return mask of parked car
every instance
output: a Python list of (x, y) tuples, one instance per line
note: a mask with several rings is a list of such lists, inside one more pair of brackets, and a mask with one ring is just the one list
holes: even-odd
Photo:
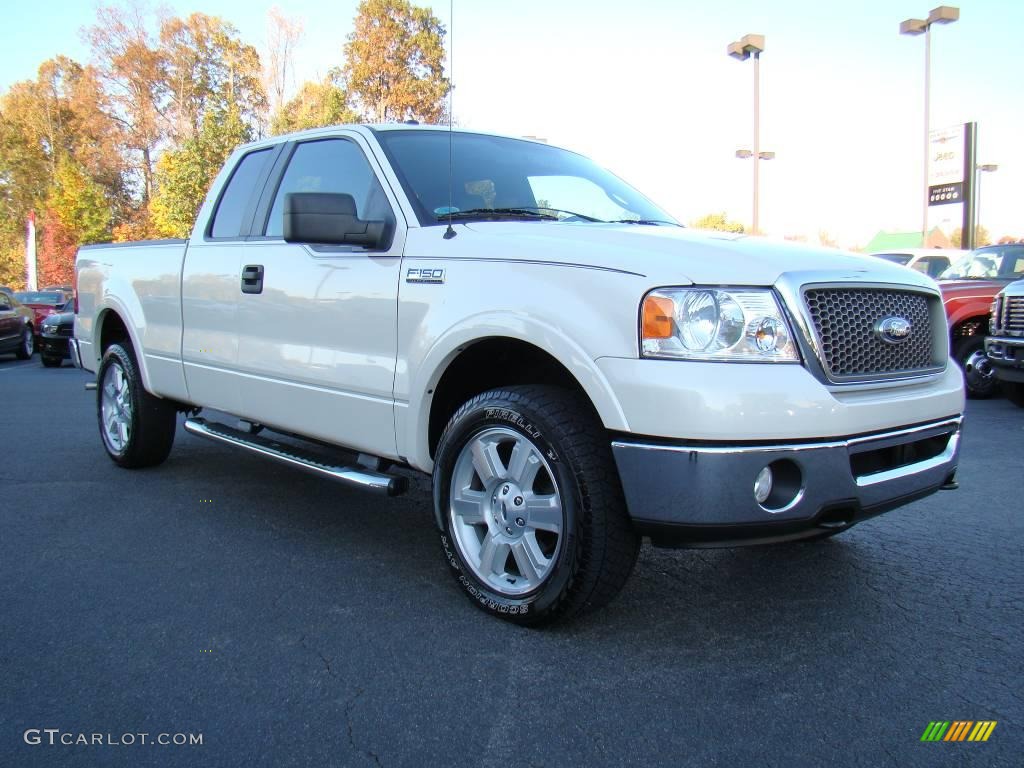
[[(688, 230), (630, 185), (579, 154), (537, 142), (466, 131), (397, 125), (340, 126), (262, 140), (233, 152), (205, 198), (190, 239), (81, 247), (77, 257), (78, 308), (71, 357), (96, 375), (96, 412), (102, 450), (121, 468), (160, 465), (171, 451), (180, 410), (188, 433), (388, 496), (405, 491), (408, 475), (390, 470), (396, 463), (433, 476), (433, 510), (444, 566), (473, 605), (496, 617), (533, 626), (594, 609), (612, 600), (631, 574), (643, 536), (662, 546), (731, 546), (828, 537), (904, 503), (956, 485), (964, 378), (948, 360), (942, 300), (933, 279), (878, 259), (744, 236)], [(203, 408), (233, 414), (226, 424), (197, 414)], [(259, 427), (290, 435), (287, 445), (262, 435)]]
[(910, 268), (934, 278), (936, 278), (949, 267), (956, 260), (964, 255), (965, 251), (957, 249), (940, 249), (908, 248), (910, 249), (895, 250), (871, 253), (870, 255)]
[(32, 356), (35, 344), (34, 325), (34, 312), (28, 307), (24, 306), (15, 298), (0, 291), (0, 353), (15, 353), (19, 359), (26, 360)]
[(21, 304), (31, 309), (35, 315), (33, 325), (37, 338), (37, 344), (41, 327), (47, 317), (55, 312), (67, 302), (68, 298), (62, 291), (21, 291), (14, 294)]
[(69, 341), (73, 334), (75, 320), (73, 301), (69, 299), (61, 308), (59, 312), (49, 315), (44, 321), (41, 329), (39, 349), (42, 363), (44, 367), (60, 367), (63, 361), (70, 358)]
[(993, 301), (997, 293), (1009, 283), (1024, 277), (1024, 243), (984, 246), (967, 253), (943, 272), (938, 281), (947, 314), (952, 355), (963, 369), (968, 397), (985, 398), (993, 394), (998, 384), (985, 353), (984, 338), (988, 327)]
[(67, 297), (71, 297), (73, 290), (73, 286), (68, 284), (62, 285), (51, 285), (43, 287), (41, 290), (45, 292), (56, 291), (62, 292)]
[(990, 335), (986, 340), (986, 353), (995, 377), (999, 380), (1006, 395), (1016, 405), (1024, 408), (1024, 279), (1009, 284), (998, 295), (993, 306), (990, 327)]

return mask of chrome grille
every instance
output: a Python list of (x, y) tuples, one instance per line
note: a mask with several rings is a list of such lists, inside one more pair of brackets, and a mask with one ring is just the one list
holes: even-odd
[[(928, 297), (919, 293), (881, 288), (861, 288), (830, 287), (805, 289), (804, 297), (819, 345), (822, 366), (829, 378), (837, 380), (863, 380), (936, 368), (942, 361), (937, 361), (933, 344), (934, 335)], [(886, 317), (902, 317), (911, 323), (910, 337), (899, 343), (885, 342), (876, 331), (876, 324)]]
[(997, 299), (998, 304), (996, 312), (997, 324), (996, 332), (1001, 333), (1020, 334), (1024, 333), (1024, 296), (1002, 296)]

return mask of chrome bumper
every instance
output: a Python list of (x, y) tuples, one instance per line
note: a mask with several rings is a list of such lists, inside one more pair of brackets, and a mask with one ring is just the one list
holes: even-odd
[[(957, 417), (911, 428), (820, 443), (744, 446), (659, 444), (618, 440), (611, 443), (631, 516), (641, 532), (675, 530), (682, 539), (750, 543), (777, 538), (797, 538), (815, 533), (820, 527), (842, 527), (927, 495), (951, 483), (957, 467), (961, 418)], [(774, 468), (775, 490), (763, 504), (755, 497), (754, 486), (760, 472), (769, 465)]]

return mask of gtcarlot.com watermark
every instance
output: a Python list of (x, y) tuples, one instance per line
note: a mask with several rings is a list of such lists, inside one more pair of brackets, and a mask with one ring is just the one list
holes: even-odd
[(65, 731), (55, 728), (31, 728), (24, 731), (23, 739), (26, 744), (34, 746), (40, 745), (55, 746), (132, 746), (145, 745), (168, 746), (203, 746), (203, 733), (154, 733), (144, 732), (106, 733)]

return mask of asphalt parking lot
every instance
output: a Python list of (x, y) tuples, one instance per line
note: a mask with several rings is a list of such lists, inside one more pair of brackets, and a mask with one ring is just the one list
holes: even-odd
[[(134, 472), (117, 469), (104, 455), (95, 424), (94, 393), (84, 391), (87, 373), (2, 357), (0, 369), (0, 766), (422, 766), (705, 765), (1021, 766), (1024, 627), (1023, 411), (1002, 399), (969, 404), (958, 491), (941, 493), (861, 525), (831, 541), (740, 550), (666, 551), (644, 547), (633, 578), (615, 603), (595, 615), (545, 631), (521, 629), (485, 617), (460, 594), (441, 559), (425, 481), (408, 495), (388, 502), (178, 432), (176, 447), (163, 467)], [(920, 742), (924, 729), (935, 720), (998, 721), (985, 743)], [(98, 734), (123, 743), (60, 745), (60, 735)], [(202, 745), (154, 744), (158, 734), (202, 734)], [(38, 729), (41, 744), (26, 744), (28, 729)], [(42, 729), (61, 729), (53, 746)]]

